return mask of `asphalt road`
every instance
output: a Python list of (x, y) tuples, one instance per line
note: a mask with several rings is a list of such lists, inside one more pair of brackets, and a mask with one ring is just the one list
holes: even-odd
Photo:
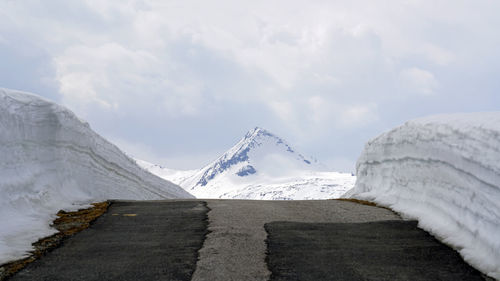
[(483, 280), (480, 274), (470, 266), (464, 266), (464, 262), (458, 253), (450, 249), (425, 232), (418, 229), (415, 221), (392, 221), (385, 221), (362, 223), (310, 223), (276, 222), (266, 224), (266, 229), (269, 233), (268, 240), (268, 253), (267, 262), (272, 273), (271, 280), (313, 280), (317, 281), (338, 280), (348, 281), (363, 280), (423, 280)]
[(69, 280), (124, 280), (189, 280), (195, 268), (199, 250), (202, 246), (206, 234), (207, 220), (206, 214), (208, 210), (205, 203), (201, 201), (172, 201), (170, 202), (114, 202), (105, 214), (99, 218), (87, 229), (64, 241), (62, 245), (40, 259), (32, 263), (15, 275), (11, 280), (41, 280), (46, 281)]
[(438, 242), (432, 237), (416, 227), (416, 222), (402, 220), (399, 216), (386, 209), (337, 200), (315, 201), (258, 201), (236, 200), (168, 200), (152, 202), (114, 202), (110, 207), (109, 211), (87, 229), (67, 240), (61, 246), (15, 275), (11, 280), (482, 280), (481, 274), (463, 262), (456, 252)]

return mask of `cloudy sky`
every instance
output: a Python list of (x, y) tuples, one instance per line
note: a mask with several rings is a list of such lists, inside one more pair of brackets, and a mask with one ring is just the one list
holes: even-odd
[(500, 0), (465, 1), (460, 0), (298, 1), (154, 1), (52, 0), (48, 1), (0, 0), (0, 87), (30, 91), (65, 105), (91, 124), (92, 128), (134, 156), (175, 168), (197, 168), (211, 161), (235, 143), (251, 128), (260, 126), (284, 138), (301, 152), (314, 156), (335, 170), (354, 171), (354, 163), (367, 140), (412, 118), (439, 113), (500, 110)]

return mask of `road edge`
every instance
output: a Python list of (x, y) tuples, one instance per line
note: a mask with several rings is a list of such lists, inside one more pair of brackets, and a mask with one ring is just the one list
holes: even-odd
[(112, 203), (112, 201), (106, 201), (102, 202), (92, 203), (93, 207), (78, 210), (73, 212), (68, 212), (61, 210), (55, 215), (59, 216), (52, 222), (51, 226), (59, 231), (52, 235), (40, 239), (36, 242), (32, 243), (34, 250), (31, 251), (28, 257), (16, 260), (0, 265), (0, 281), (6, 281), (24, 268), (29, 264), (35, 261), (61, 245), (64, 240), (86, 229), (100, 217), (105, 214)]

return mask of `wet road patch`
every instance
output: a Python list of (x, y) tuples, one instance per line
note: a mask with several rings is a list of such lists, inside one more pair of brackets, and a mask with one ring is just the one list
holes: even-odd
[(316, 223), (276, 222), (268, 223), (264, 226), (268, 234), (267, 243), (267, 254), (266, 261), (269, 269), (272, 273), (271, 280), (424, 280), (484, 280), (480, 273), (464, 262), (457, 252), (439, 242), (423, 230), (418, 229), (416, 221), (381, 221), (364, 223)]

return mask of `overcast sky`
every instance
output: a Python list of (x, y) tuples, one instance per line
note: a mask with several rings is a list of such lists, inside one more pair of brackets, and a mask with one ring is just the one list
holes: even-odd
[(91, 124), (92, 128), (133, 156), (174, 168), (198, 168), (208, 163), (234, 144), (251, 128), (260, 126), (284, 138), (300, 152), (314, 156), (335, 170), (352, 171), (365, 142), (383, 132), (412, 118), (439, 113), (500, 110), (500, 0), (463, 1), (459, 0), (329, 1), (123, 1), (88, 0), (84, 1), (53, 0), (49, 1), (0, 0), (0, 86), (33, 92), (65, 105)]

